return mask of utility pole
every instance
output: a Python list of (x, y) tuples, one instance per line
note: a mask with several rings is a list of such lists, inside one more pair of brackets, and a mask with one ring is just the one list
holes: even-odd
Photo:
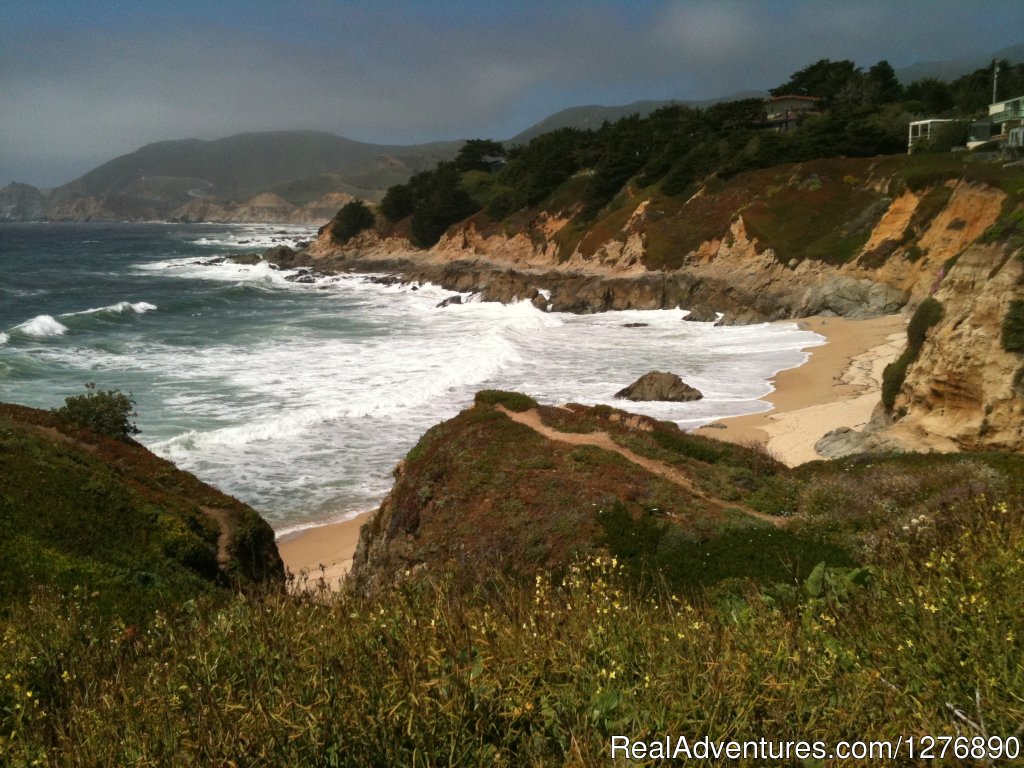
[(997, 102), (997, 90), (998, 84), (999, 66), (999, 62), (994, 60), (993, 64), (994, 68), (993, 79), (993, 89), (992, 102), (993, 104)]

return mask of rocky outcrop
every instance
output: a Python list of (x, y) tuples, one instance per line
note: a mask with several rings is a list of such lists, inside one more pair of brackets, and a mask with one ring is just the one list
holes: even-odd
[(14, 182), (0, 190), (0, 221), (14, 222), (41, 221), (44, 217), (44, 209), (46, 198), (40, 190), (31, 185)]
[(684, 318), (685, 321), (698, 322), (716, 322), (718, 319), (718, 313), (710, 308), (704, 307), (699, 307), (701, 308), (690, 310)]
[(808, 316), (822, 314), (832, 314), (855, 319), (870, 318), (897, 312), (907, 303), (908, 293), (886, 283), (876, 282), (866, 278), (858, 279), (844, 275), (837, 274), (830, 276), (806, 289), (796, 305), (795, 311), (798, 316)]
[(319, 200), (302, 207), (295, 206), (274, 193), (262, 193), (244, 202), (219, 202), (207, 199), (195, 199), (171, 211), (167, 216), (170, 220), (187, 223), (204, 222), (260, 222), (298, 224), (321, 224), (330, 219), (344, 203), (353, 198), (342, 193), (327, 195)]
[(1005, 244), (975, 245), (965, 250), (939, 284), (933, 297), (943, 306), (942, 320), (929, 331), (917, 360), (910, 367), (894, 406), (898, 426), (947, 439), (964, 449), (1024, 450), (1024, 398), (1018, 388), (1024, 368), (1024, 355), (1003, 349), (1002, 326), (1012, 302), (1024, 299), (1024, 251)]
[(514, 229), (479, 215), (453, 227), (431, 250), (415, 249), (397, 227), (386, 235), (365, 232), (342, 248), (323, 235), (297, 258), (332, 269), (396, 272), (408, 281), (431, 282), (490, 301), (530, 301), (541, 310), (583, 313), (623, 309), (686, 308), (691, 319), (728, 325), (765, 322), (820, 314), (862, 318), (895, 313), (932, 295), (951, 307), (941, 325), (933, 330), (919, 360), (909, 370), (897, 408), (897, 423), (883, 428), (905, 446), (920, 446), (923, 433), (934, 438), (927, 448), (1022, 446), (1020, 406), (1011, 382), (1024, 380), (1020, 360), (999, 347), (999, 321), (1018, 292), (1019, 262), (996, 247), (979, 245), (978, 238), (1008, 213), (998, 166), (984, 169), (993, 183), (941, 177), (929, 186), (908, 188), (900, 158), (818, 161), (813, 168), (796, 165), (741, 175), (713, 189), (703, 189), (686, 201), (635, 197), (628, 188), (611, 208), (582, 229), (571, 213), (519, 215)]
[(637, 402), (646, 401), (688, 402), (703, 399), (703, 393), (687, 384), (678, 376), (669, 372), (651, 371), (642, 376), (632, 384), (615, 393), (614, 397), (618, 399), (626, 399)]

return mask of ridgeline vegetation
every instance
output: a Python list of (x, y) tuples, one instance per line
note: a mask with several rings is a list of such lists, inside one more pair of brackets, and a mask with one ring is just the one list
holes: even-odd
[[(818, 99), (816, 107), (783, 132), (769, 130), (763, 99), (754, 98), (722, 103), (701, 109), (674, 104), (657, 110), (646, 117), (630, 116), (590, 132), (567, 127), (538, 136), (523, 146), (505, 147), (496, 141), (474, 140), (465, 143), (454, 161), (440, 162), (435, 169), (418, 173), (407, 182), (389, 188), (379, 209), (391, 227), (405, 220), (413, 243), (422, 248), (433, 246), (449, 226), (481, 211), (494, 221), (504, 220), (521, 211), (538, 208), (554, 213), (572, 213), (578, 226), (591, 221), (629, 184), (637, 189), (653, 189), (671, 198), (689, 198), (709, 178), (728, 179), (744, 171), (825, 158), (868, 157), (906, 153), (908, 122), (926, 117), (974, 119), (991, 98), (992, 67), (983, 68), (948, 83), (930, 78), (902, 87), (888, 62), (880, 61), (866, 71), (847, 60), (835, 61), (824, 59), (795, 72), (787, 82), (769, 92), (774, 96), (810, 96)], [(1024, 64), (1000, 63), (1000, 82), (1003, 93), (1024, 93)]]

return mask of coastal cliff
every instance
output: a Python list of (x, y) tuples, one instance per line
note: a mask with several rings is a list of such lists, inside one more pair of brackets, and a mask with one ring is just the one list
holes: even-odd
[(297, 261), (329, 269), (396, 272), (406, 281), (429, 281), (491, 301), (531, 300), (540, 310), (577, 312), (683, 307), (698, 317), (735, 325), (825, 314), (858, 319), (913, 310), (931, 295), (946, 308), (941, 323), (929, 332), (919, 356), (909, 366), (896, 405), (870, 427), (908, 448), (1022, 450), (1020, 352), (1002, 349), (999, 330), (1012, 303), (1023, 299), (1019, 234), (1021, 169), (947, 155), (821, 160), (742, 173), (725, 182), (713, 178), (687, 199), (671, 198), (654, 189), (625, 188), (597, 218), (580, 223), (579, 208), (564, 201), (494, 222), (481, 212), (452, 227), (428, 250), (413, 247), (404, 224), (381, 226), (339, 244), (329, 223)]
[(887, 429), (895, 436), (906, 435), (938, 448), (946, 440), (962, 450), (1022, 450), (1024, 446), (1024, 353), (1008, 350), (1003, 328), (1014, 305), (1024, 299), (1024, 262), (1021, 249), (1006, 243), (975, 244), (960, 253), (933, 295), (942, 308), (942, 319), (928, 331), (917, 360), (910, 366), (894, 404), (895, 423)]
[(997, 185), (975, 179), (961, 167), (922, 168), (917, 158), (823, 160), (750, 172), (725, 182), (708, 182), (686, 201), (649, 190), (626, 189), (596, 220), (580, 225), (573, 209), (517, 214), (513, 221), (493, 222), (481, 213), (453, 227), (431, 249), (416, 249), (401, 226), (365, 232), (339, 245), (329, 224), (306, 252), (307, 262), (342, 269), (394, 269), (410, 280), (431, 279), (454, 290), (482, 292), (484, 299), (534, 298), (536, 289), (552, 291), (553, 309), (588, 311), (628, 308), (648, 309), (679, 306), (701, 312), (725, 312), (727, 322), (757, 322), (826, 313), (857, 318), (892, 313), (927, 296), (945, 262), (971, 244), (998, 219), (1007, 194)]

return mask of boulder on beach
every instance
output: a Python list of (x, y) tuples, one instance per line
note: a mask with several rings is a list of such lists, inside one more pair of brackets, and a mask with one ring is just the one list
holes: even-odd
[(294, 260), (296, 251), (286, 245), (279, 245), (263, 251), (262, 258), (267, 261), (282, 266), (289, 266)]
[(716, 322), (718, 318), (718, 313), (714, 310), (706, 307), (698, 306), (689, 310), (687, 315), (683, 318), (684, 321), (699, 322)]
[(447, 307), (453, 305), (458, 305), (463, 303), (462, 296), (458, 294), (456, 294), (443, 300), (436, 305), (437, 308), (442, 308)]
[(616, 393), (614, 398), (627, 399), (633, 401), (661, 401), (684, 402), (702, 399), (703, 395), (700, 391), (682, 381), (677, 375), (668, 372), (652, 371), (645, 374), (632, 384)]

